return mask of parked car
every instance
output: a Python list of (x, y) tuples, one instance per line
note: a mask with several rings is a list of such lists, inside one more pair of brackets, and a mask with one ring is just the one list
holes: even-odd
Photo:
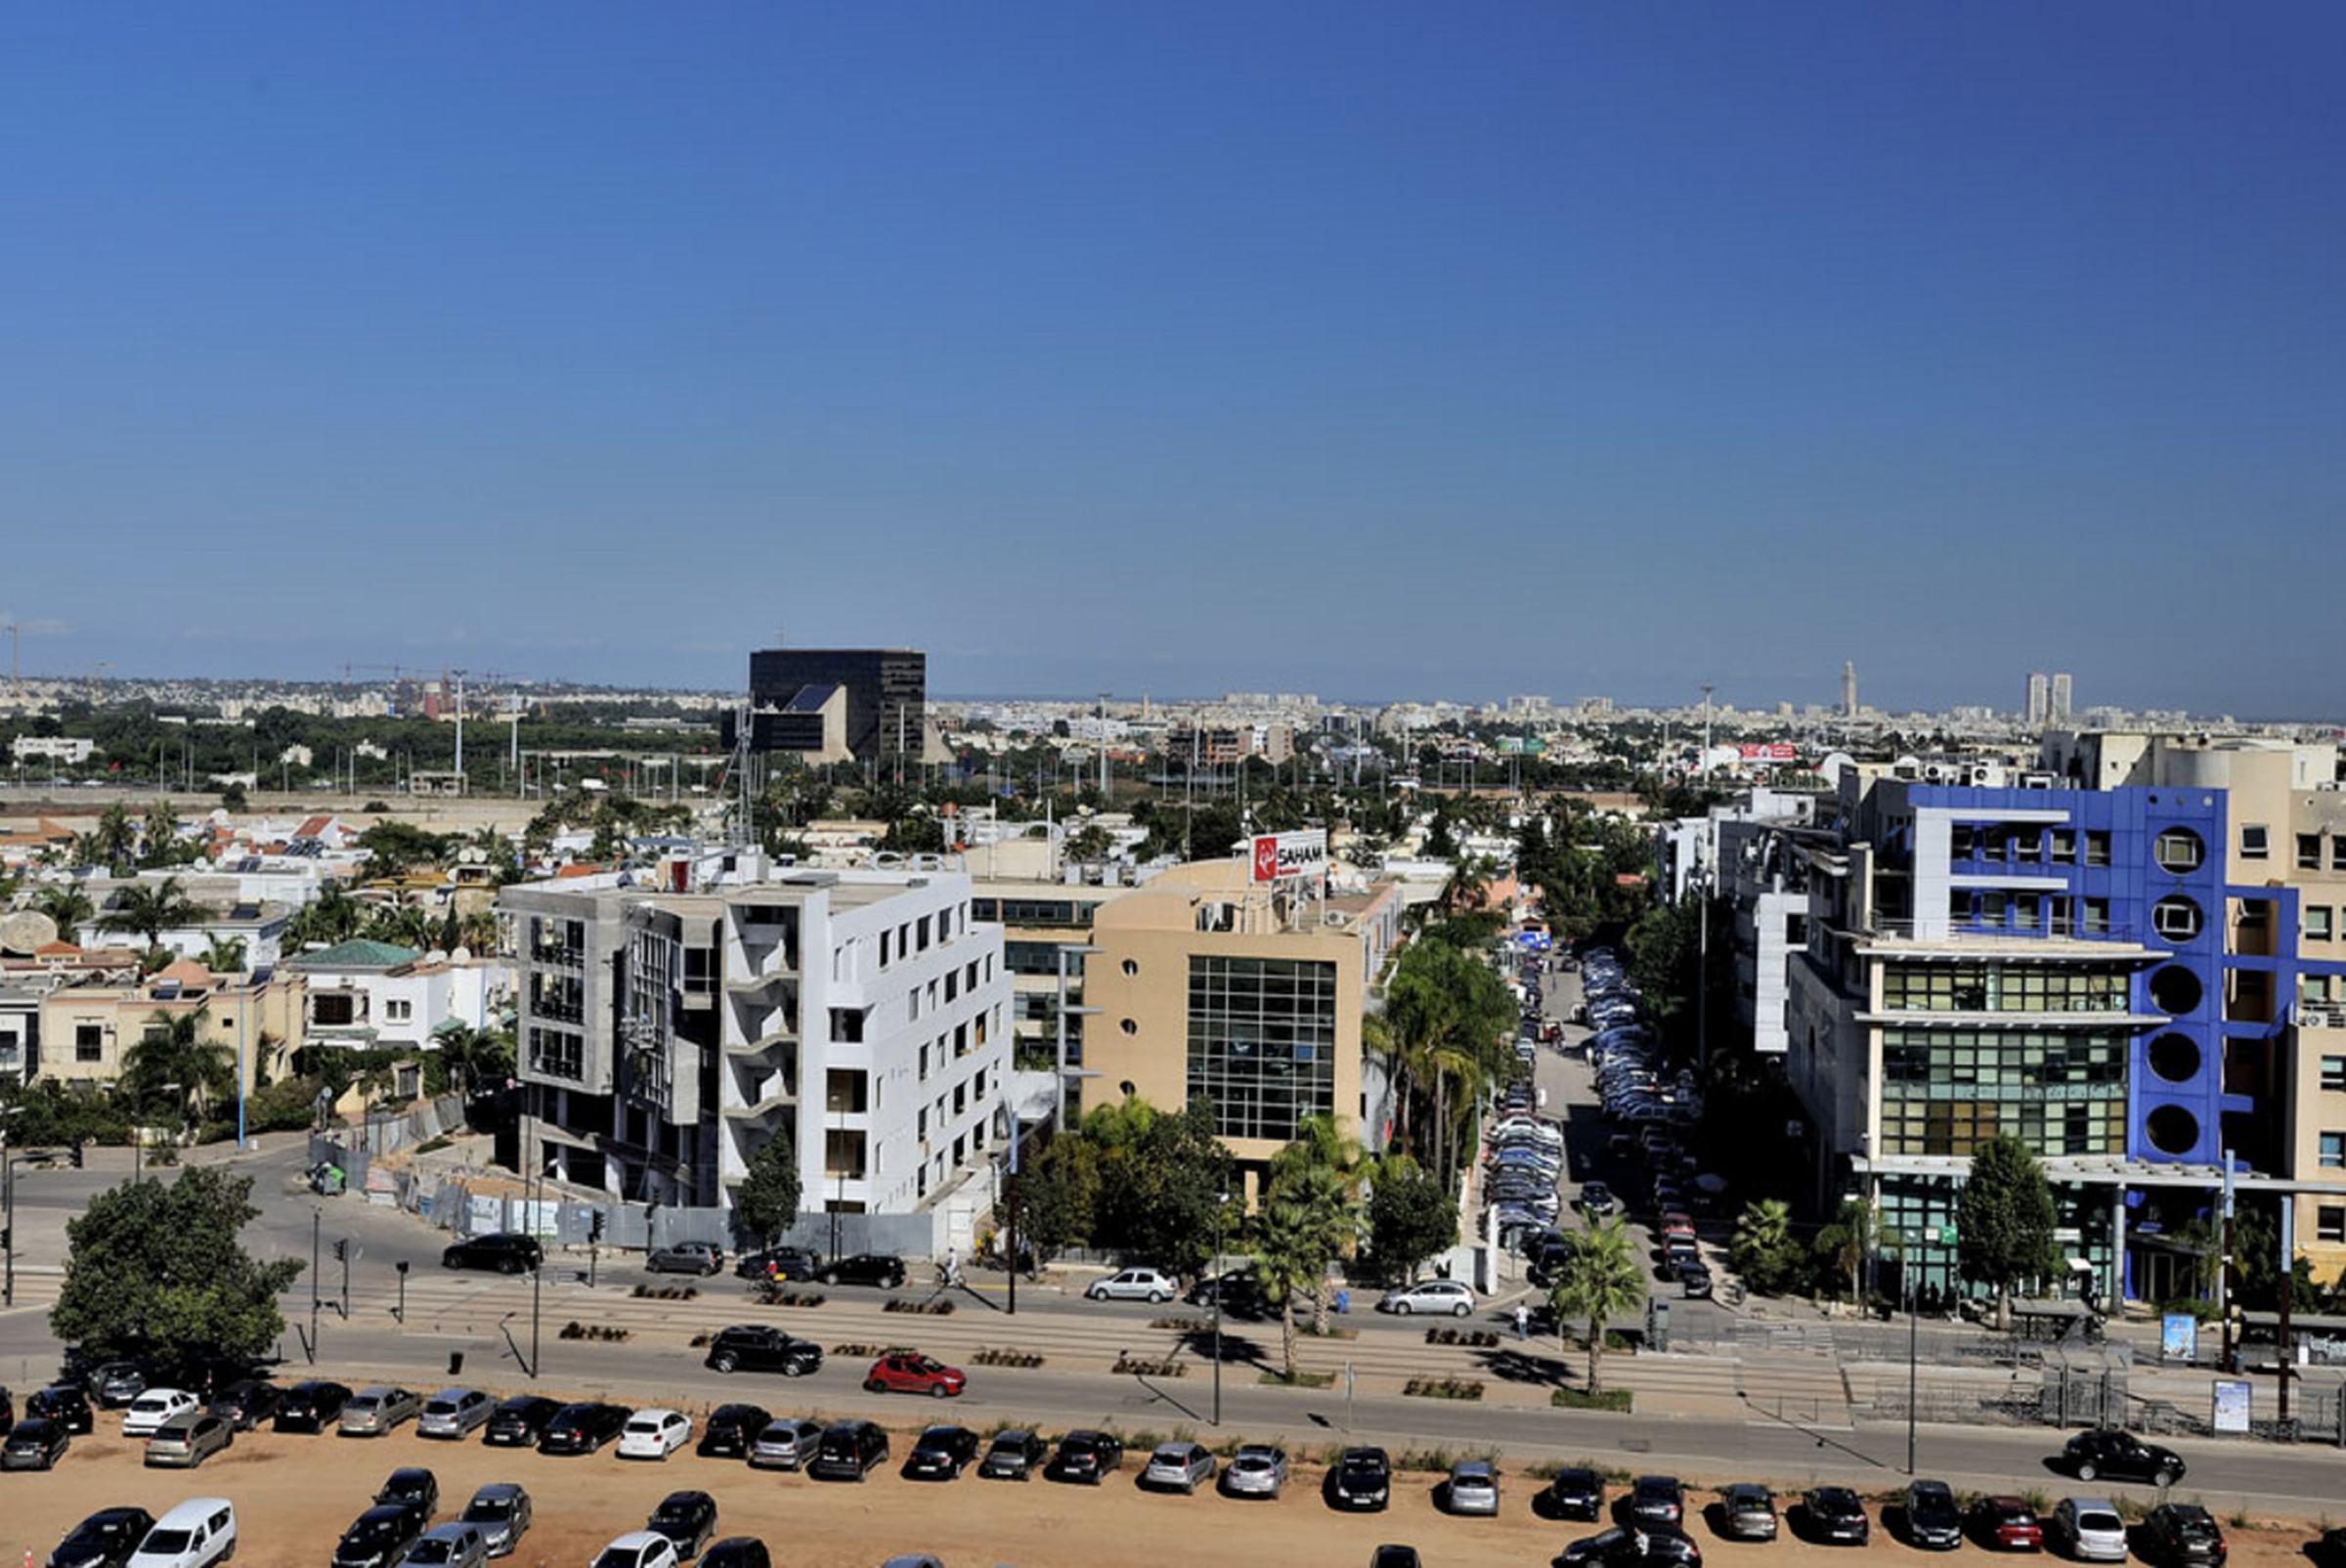
[(276, 1432), (321, 1433), (337, 1424), (353, 1391), (348, 1386), (331, 1381), (312, 1379), (298, 1382), (286, 1390), (271, 1424)]
[(1239, 1269), (1201, 1279), (1185, 1293), (1184, 1300), (1193, 1305), (1212, 1308), (1218, 1297), (1224, 1313), (1250, 1317), (1267, 1315), (1268, 1303), (1261, 1282), (1251, 1270)]
[(1432, 1280), (1388, 1290), (1376, 1304), (1376, 1311), (1402, 1315), (1426, 1314), (1445, 1314), (1461, 1318), (1468, 1316), (1474, 1309), (1475, 1297), (1471, 1288), (1461, 1281)]
[(732, 1403), (717, 1407), (704, 1421), (695, 1452), (705, 1457), (746, 1459), (759, 1434), (774, 1419), (771, 1413), (756, 1405)]
[(1682, 1484), (1674, 1477), (1657, 1475), (1639, 1476), (1633, 1483), (1628, 1502), (1629, 1518), (1639, 1525), (1681, 1527), (1684, 1519), (1684, 1494)]
[(17, 1422), (8, 1430), (5, 1441), (0, 1441), (0, 1470), (49, 1470), (68, 1451), (72, 1433), (58, 1420), (36, 1416)]
[(949, 1367), (915, 1352), (900, 1352), (882, 1356), (871, 1367), (862, 1385), (867, 1392), (901, 1392), (943, 1397), (958, 1396), (966, 1387), (966, 1375), (961, 1370)]
[(205, 1411), (194, 1411), (177, 1416), (160, 1425), (148, 1440), (142, 1461), (148, 1467), (195, 1468), (200, 1465), (205, 1459), (231, 1446), (235, 1429), (225, 1418)]
[(2228, 1547), (2215, 1518), (2202, 1505), (2169, 1503), (2153, 1507), (2142, 1530), (2143, 1556), (2168, 1568), (2221, 1568), (2227, 1559)]
[(816, 1452), (824, 1429), (820, 1423), (804, 1418), (785, 1417), (773, 1420), (760, 1429), (751, 1447), (747, 1459), (751, 1468), (804, 1469)]
[(1714, 1276), (1707, 1266), (1699, 1262), (1691, 1263), (1680, 1262), (1676, 1275), (1683, 1296), (1690, 1299), (1710, 1299), (1716, 1290)]
[(682, 1241), (666, 1246), (653, 1248), (647, 1252), (645, 1266), (648, 1272), (688, 1274), (705, 1277), (722, 1272), (724, 1265), (724, 1250), (716, 1243), (705, 1241)]
[(417, 1466), (402, 1466), (391, 1471), (376, 1492), (373, 1501), (378, 1503), (413, 1503), (428, 1519), (439, 1510), (440, 1490), (436, 1475), (431, 1469)]
[(1384, 1449), (1372, 1447), (1355, 1447), (1344, 1450), (1337, 1463), (1329, 1468), (1325, 1486), (1326, 1500), (1331, 1506), (1351, 1510), (1382, 1511), (1390, 1502), (1392, 1469)]
[(23, 1415), (28, 1418), (46, 1419), (57, 1423), (71, 1435), (85, 1435), (94, 1431), (95, 1414), (87, 1394), (82, 1388), (68, 1383), (59, 1383), (37, 1390), (26, 1398)]
[(2042, 1528), (2034, 1512), (2024, 1500), (2015, 1496), (1997, 1495), (1977, 1498), (1969, 1512), (1970, 1531), (1981, 1545), (2000, 1550), (2039, 1550), (2044, 1546)]
[(1030, 1429), (1013, 1428), (995, 1434), (978, 1467), (979, 1478), (1028, 1481), (1048, 1463), (1048, 1448), (1040, 1434)]
[(690, 1420), (676, 1410), (654, 1407), (636, 1411), (623, 1425), (616, 1453), (618, 1458), (662, 1461), (690, 1443), (692, 1430)]
[(370, 1504), (343, 1534), (332, 1552), (332, 1568), (394, 1568), (429, 1523), (428, 1513), (413, 1502)]
[(103, 1508), (86, 1517), (62, 1539), (46, 1559), (46, 1568), (123, 1568), (155, 1522), (146, 1510), (132, 1505)]
[(423, 1402), (417, 1420), (417, 1436), (428, 1438), (460, 1440), (488, 1422), (497, 1413), (498, 1405), (480, 1389), (456, 1387), (442, 1390)]
[(125, 1568), (209, 1568), (234, 1556), (239, 1536), (234, 1503), (222, 1498), (198, 1498), (180, 1503), (155, 1521), (129, 1560)]
[(461, 1521), (454, 1521), (427, 1529), (410, 1548), (402, 1568), (480, 1568), (490, 1555), (485, 1535), (478, 1527)]
[(817, 1272), (817, 1277), (825, 1285), (855, 1285), (894, 1288), (903, 1285), (906, 1274), (902, 1260), (892, 1255), (862, 1253), (832, 1259)]
[(488, 1555), (493, 1558), (512, 1554), (533, 1524), (533, 1502), (527, 1491), (516, 1483), (490, 1483), (476, 1490), (458, 1519), (481, 1530)]
[(624, 1407), (598, 1402), (581, 1402), (562, 1407), (543, 1427), (538, 1447), (542, 1454), (570, 1456), (591, 1454), (619, 1436), (630, 1414)]
[(2122, 1562), (2129, 1556), (2125, 1525), (2111, 1502), (2101, 1497), (2065, 1497), (2056, 1505), (2047, 1534), (2050, 1543), (2077, 1560)]
[(1111, 1434), (1090, 1429), (1079, 1429), (1064, 1434), (1046, 1472), (1052, 1479), (1098, 1486), (1107, 1475), (1120, 1467), (1122, 1460), (1121, 1441)]
[(1146, 1490), (1172, 1490), (1193, 1496), (1199, 1485), (1212, 1480), (1219, 1466), (1211, 1451), (1196, 1442), (1168, 1442), (1155, 1447), (1138, 1479), (1138, 1484)]
[(144, 1364), (130, 1360), (118, 1360), (101, 1364), (92, 1370), (88, 1386), (103, 1409), (120, 1409), (130, 1406), (149, 1386), (150, 1374)]
[(762, 1541), (752, 1537), (730, 1537), (716, 1542), (705, 1550), (701, 1559), (701, 1568), (772, 1568), (770, 1555)]
[(122, 1420), (121, 1433), (124, 1437), (149, 1437), (169, 1419), (196, 1411), (197, 1402), (193, 1394), (174, 1389), (150, 1389), (137, 1397), (127, 1408)]
[(708, 1492), (696, 1490), (681, 1490), (671, 1493), (661, 1501), (647, 1519), (646, 1530), (666, 1537), (673, 1544), (679, 1559), (695, 1557), (715, 1533), (717, 1511), (716, 1501)]
[(871, 1469), (889, 1459), (890, 1447), (886, 1432), (870, 1420), (838, 1420), (821, 1433), (813, 1458), (804, 1464), (805, 1473), (819, 1479), (862, 1481)]
[(1459, 1515), (1497, 1515), (1499, 1505), (1499, 1488), (1497, 1470), (1484, 1460), (1462, 1460), (1454, 1465), (1443, 1490), (1442, 1504), (1444, 1512)]
[(1112, 1300), (1142, 1300), (1151, 1303), (1163, 1303), (1171, 1300), (1178, 1291), (1177, 1281), (1153, 1268), (1128, 1268), (1108, 1277), (1094, 1281), (1085, 1290), (1086, 1298), (1094, 1301)]
[(1247, 1444), (1240, 1447), (1223, 1469), (1219, 1481), (1219, 1490), (1226, 1496), (1277, 1499), (1282, 1495), (1290, 1463), (1283, 1449), (1268, 1444)]
[(676, 1568), (680, 1561), (673, 1544), (667, 1537), (648, 1531), (634, 1531), (616, 1538), (594, 1558), (592, 1568)]
[(1422, 1560), (1415, 1547), (1405, 1544), (1381, 1544), (1372, 1549), (1369, 1568), (1423, 1568)]
[(1962, 1544), (1963, 1522), (1961, 1511), (1951, 1488), (1943, 1481), (1918, 1478), (1905, 1489), (1903, 1503), (1904, 1534), (1908, 1545), (1924, 1549), (1940, 1550), (1954, 1549)]
[(907, 1455), (900, 1473), (907, 1479), (953, 1480), (978, 1457), (978, 1434), (959, 1425), (932, 1425), (924, 1430)]
[(723, 1375), (739, 1371), (778, 1372), (787, 1376), (803, 1376), (819, 1369), (823, 1360), (822, 1348), (812, 1341), (795, 1337), (780, 1329), (765, 1326), (731, 1326), (720, 1330), (712, 1338), (704, 1364)]
[(522, 1395), (508, 1398), (498, 1405), (485, 1425), (483, 1440), (485, 1445), (525, 1448), (537, 1447), (549, 1422), (565, 1409), (562, 1403), (544, 1396)]
[(812, 1281), (818, 1278), (822, 1265), (821, 1255), (809, 1249), (794, 1246), (777, 1246), (740, 1254), (734, 1272), (738, 1278), (754, 1280)]
[(1601, 1181), (1591, 1181), (1582, 1184), (1574, 1206), (1593, 1218), (1605, 1218), (1615, 1213), (1619, 1205), (1608, 1185)]
[(1736, 1483), (1722, 1489), (1719, 1506), (1720, 1534), (1727, 1539), (1752, 1542), (1773, 1541), (1778, 1537), (1780, 1522), (1772, 1493), (1765, 1486), (1749, 1483)]
[(239, 1431), (255, 1430), (264, 1422), (273, 1418), (283, 1400), (283, 1392), (266, 1379), (246, 1378), (230, 1383), (209, 1401), (207, 1408), (229, 1421), (233, 1428)]
[(1802, 1507), (1803, 1532), (1810, 1540), (1824, 1544), (1861, 1546), (1870, 1541), (1870, 1521), (1854, 1492), (1845, 1487), (1821, 1487), (1810, 1490), (1803, 1495)]
[(2101, 1479), (2144, 1481), (2163, 1488), (2172, 1486), (2187, 1471), (2183, 1459), (2170, 1449), (2145, 1444), (2131, 1433), (2113, 1428), (2095, 1428), (2074, 1434), (2066, 1443), (2064, 1456), (2066, 1467), (2081, 1483)]
[(1673, 1526), (1616, 1527), (1571, 1543), (1552, 1561), (1556, 1568), (1701, 1568), (1701, 1550), (1692, 1538)]
[(486, 1271), (516, 1275), (540, 1268), (543, 1257), (542, 1245), (534, 1238), (516, 1234), (491, 1234), (471, 1238), (453, 1243), (442, 1251), (443, 1268)]
[(347, 1437), (382, 1436), (416, 1417), (420, 1410), (420, 1400), (412, 1390), (387, 1385), (375, 1385), (364, 1389), (352, 1396), (343, 1409), (337, 1428), (340, 1435)]
[(1557, 1471), (1536, 1502), (1536, 1511), (1555, 1519), (1592, 1521), (1601, 1517), (1604, 1496), (1603, 1481), (1592, 1468), (1573, 1465)]

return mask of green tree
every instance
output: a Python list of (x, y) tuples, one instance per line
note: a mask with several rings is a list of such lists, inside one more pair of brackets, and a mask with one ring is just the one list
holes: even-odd
[(1958, 1264), (1963, 1278), (1986, 1285), (1996, 1292), (1998, 1327), (2009, 1327), (2012, 1295), (2020, 1283), (2053, 1273), (2059, 1265), (2054, 1241), (2055, 1208), (2051, 1188), (2035, 1155), (2017, 1138), (2001, 1134), (1975, 1148), (1970, 1171), (1957, 1195)]
[(1819, 1229), (1813, 1241), (1814, 1253), (1834, 1270), (1837, 1282), (1846, 1279), (1851, 1301), (1862, 1299), (1863, 1290), (1861, 1270), (1867, 1258), (1883, 1251), (1902, 1253), (1902, 1240), (1884, 1225), (1874, 1204), (1862, 1197), (1845, 1198), (1833, 1220)]
[(775, 1237), (789, 1230), (801, 1214), (802, 1185), (794, 1138), (785, 1133), (775, 1133), (748, 1160), (745, 1176), (735, 1195), (735, 1217), (745, 1234), (758, 1238), (762, 1245), (770, 1246)]
[(1089, 823), (1067, 836), (1063, 847), (1064, 859), (1070, 862), (1087, 862), (1103, 859), (1112, 850), (1114, 840), (1108, 830), (1096, 823)]
[(1784, 1200), (1768, 1198), (1747, 1204), (1738, 1220), (1729, 1245), (1730, 1265), (1750, 1287), (1765, 1294), (1779, 1294), (1791, 1286), (1801, 1274), (1799, 1251), (1791, 1232), (1789, 1205)]
[(365, 908), (338, 880), (328, 882), (314, 898), (297, 909), (288, 922), (287, 940), (297, 946), (316, 944), (329, 946), (354, 937), (367, 920)]
[(1211, 1103), (1198, 1098), (1177, 1111), (1159, 1111), (1136, 1099), (1097, 1110), (1084, 1118), (1084, 1135), (1098, 1139), (1103, 1147), (1093, 1243), (1186, 1274), (1195, 1275), (1211, 1253), (1222, 1196), (1234, 1189), (1229, 1156), (1215, 1135)]
[(438, 1038), (437, 1049), (445, 1062), (451, 1085), (457, 1093), (469, 1093), (485, 1082), (506, 1076), (514, 1070), (516, 1061), (515, 1042), (509, 1030), (483, 1027), (467, 1027), (450, 1030)]
[(417, 865), (437, 865), (443, 863), (452, 851), (454, 841), (395, 817), (373, 823), (360, 834), (357, 843), (368, 854), (364, 873), (369, 880), (399, 877)]
[(1279, 1304), (1281, 1311), (1282, 1377), (1291, 1384), (1296, 1378), (1296, 1335), (1295, 1303), (1298, 1296), (1315, 1296), (1326, 1277), (1322, 1217), (1315, 1212), (1307, 1196), (1294, 1191), (1270, 1195), (1257, 1217), (1251, 1256), (1255, 1275), (1267, 1297)]
[(154, 868), (180, 863), (178, 825), (176, 815), (167, 800), (158, 799), (148, 810), (141, 826), (140, 834), (141, 849), (139, 861), (142, 867)]
[(67, 1227), (69, 1247), (63, 1291), (49, 1318), (53, 1334), (98, 1360), (149, 1354), (168, 1364), (185, 1364), (206, 1356), (256, 1357), (268, 1350), (284, 1328), (276, 1300), (302, 1270), (300, 1260), (259, 1263), (240, 1244), (238, 1233), (260, 1212), (249, 1201), (252, 1180), (206, 1167), (190, 1167), (174, 1182), (143, 1181), (101, 1192)]
[(247, 944), (244, 937), (223, 935), (213, 935), (209, 939), (206, 947), (199, 960), (206, 969), (217, 975), (241, 973)]
[(143, 937), (150, 949), (157, 945), (162, 931), (198, 923), (205, 918), (205, 911), (183, 892), (178, 876), (166, 876), (156, 883), (137, 882), (121, 889), (111, 909), (97, 921), (101, 931), (133, 933)]
[(1618, 1215), (1589, 1229), (1564, 1232), (1564, 1254), (1548, 1294), (1559, 1327), (1572, 1320), (1586, 1324), (1588, 1360), (1587, 1392), (1600, 1392), (1600, 1358), (1608, 1321), (1636, 1310), (1646, 1301), (1645, 1280), (1630, 1236)]
[(1395, 1154), (1378, 1160), (1371, 1178), (1368, 1211), (1369, 1251), (1375, 1263), (1388, 1277), (1407, 1282), (1424, 1262), (1457, 1244), (1458, 1213), (1455, 1197), (1407, 1154)]
[(1018, 1241), (1041, 1263), (1093, 1236), (1102, 1177), (1102, 1149), (1079, 1130), (1070, 1130), (1021, 1148), (1019, 1173), (1012, 1181), (1017, 1211)]
[(95, 908), (86, 891), (74, 884), (47, 884), (33, 895), (31, 907), (52, 919), (58, 927), (61, 937), (67, 941), (75, 941), (77, 932), (95, 918)]
[(90, 833), (80, 836), (74, 844), (75, 863), (82, 865), (102, 865), (119, 874), (128, 870), (135, 859), (137, 845), (137, 829), (124, 806), (118, 801), (107, 807)]
[(1322, 1262), (1320, 1280), (1313, 1292), (1314, 1332), (1324, 1334), (1332, 1295), (1329, 1267), (1355, 1252), (1364, 1233), (1360, 1198), (1368, 1169), (1364, 1153), (1332, 1115), (1314, 1115), (1300, 1122), (1297, 1136), (1273, 1156), (1267, 1172), (1270, 1194), (1301, 1205), (1315, 1222)]
[(202, 1007), (179, 1014), (158, 1010), (150, 1017), (139, 1041), (132, 1045), (124, 1060), (124, 1083), (136, 1099), (146, 1103), (173, 1086), (181, 1122), (190, 1130), (200, 1123), (203, 1108), (215, 1097), (232, 1094), (236, 1086), (234, 1049), (224, 1043), (204, 1038), (203, 1027), (209, 1011)]

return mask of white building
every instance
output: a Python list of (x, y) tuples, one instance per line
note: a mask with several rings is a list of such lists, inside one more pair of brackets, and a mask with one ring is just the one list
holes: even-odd
[(354, 939), (298, 955), (286, 966), (304, 978), (302, 1046), (429, 1051), (443, 1029), (490, 1027), (511, 1004), (515, 982), (513, 967), (501, 960), (463, 953), (445, 954), (365, 939)]
[(39, 761), (50, 761), (74, 765), (89, 762), (97, 752), (95, 742), (89, 738), (19, 736), (12, 742), (12, 758), (18, 763)]

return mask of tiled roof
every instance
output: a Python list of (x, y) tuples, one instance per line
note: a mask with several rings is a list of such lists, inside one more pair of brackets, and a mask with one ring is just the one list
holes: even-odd
[(289, 961), (291, 967), (305, 971), (347, 969), (390, 969), (421, 957), (420, 950), (365, 938), (353, 938), (317, 951), (303, 953)]

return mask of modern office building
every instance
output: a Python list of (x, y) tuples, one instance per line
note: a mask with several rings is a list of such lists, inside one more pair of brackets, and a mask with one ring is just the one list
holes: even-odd
[(2050, 719), (2051, 696), (2050, 677), (2042, 672), (2030, 672), (2027, 676), (2022, 716), (2025, 725), (2032, 729), (2042, 729)]
[(910, 649), (819, 649), (782, 648), (754, 651), (750, 667), (750, 745), (756, 753), (793, 753), (823, 761), (892, 762), (917, 762), (927, 755), (926, 654)]

